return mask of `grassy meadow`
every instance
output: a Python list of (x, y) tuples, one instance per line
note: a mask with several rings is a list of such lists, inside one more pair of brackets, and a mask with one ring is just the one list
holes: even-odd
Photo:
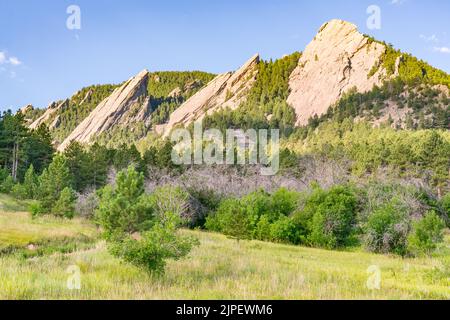
[[(450, 299), (450, 234), (446, 238), (446, 244), (432, 258), (403, 259), (399, 257), (366, 253), (359, 249), (341, 252), (252, 241), (235, 241), (218, 234), (182, 230), (199, 238), (201, 244), (193, 250), (185, 260), (169, 261), (164, 276), (154, 277), (135, 267), (124, 263), (109, 254), (95, 227), (89, 222), (81, 219), (65, 220), (47, 217), (32, 219), (26, 211), (26, 203), (18, 202), (7, 196), (0, 195), (0, 299)], [(67, 289), (68, 268), (76, 264), (81, 269), (81, 290), (71, 290)], [(377, 266), (381, 272), (381, 286), (379, 290), (369, 290), (366, 284), (370, 275), (367, 271), (370, 266)]]

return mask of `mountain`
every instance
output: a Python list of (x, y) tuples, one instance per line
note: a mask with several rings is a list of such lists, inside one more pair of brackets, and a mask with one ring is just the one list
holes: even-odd
[(100, 103), (76, 128), (62, 143), (58, 148), (62, 152), (70, 143), (73, 140), (83, 143), (89, 143), (93, 136), (109, 130), (115, 126), (122, 126), (131, 125), (138, 122), (142, 122), (147, 123), (150, 112), (150, 101), (147, 92), (149, 73), (147, 70), (143, 70), (139, 74), (125, 82), (123, 85), (113, 91), (111, 95)]
[(258, 64), (260, 60), (259, 55), (255, 54), (239, 69), (235, 72), (230, 72), (218, 75), (204, 88), (198, 92), (172, 113), (168, 122), (164, 129), (164, 136), (167, 136), (174, 127), (181, 125), (185, 126), (196, 120), (201, 120), (205, 115), (210, 114), (222, 108), (227, 108), (236, 109), (245, 98), (249, 90), (255, 81), (258, 73)]
[(323, 25), (302, 53), (295, 53), (274, 61), (264, 61), (256, 54), (235, 71), (216, 75), (198, 71), (190, 72), (149, 72), (144, 70), (120, 85), (100, 85), (84, 88), (68, 99), (52, 103), (46, 110), (35, 109), (30, 105), (20, 109), (33, 129), (44, 123), (51, 129), (55, 143), (63, 151), (73, 139), (82, 143), (98, 142), (111, 146), (133, 143), (151, 134), (167, 137), (173, 128), (181, 126), (188, 127), (193, 121), (201, 119), (210, 127), (225, 128), (229, 127), (246, 128), (281, 128), (285, 134), (290, 134), (296, 126), (314, 126), (323, 120), (351, 118), (356, 121), (368, 121), (375, 125), (386, 123), (399, 128), (448, 128), (450, 115), (449, 91), (450, 83), (449, 75), (408, 54), (395, 49), (390, 45), (360, 33), (354, 24), (340, 20), (331, 20)]
[(369, 71), (375, 66), (386, 49), (384, 45), (376, 42), (370, 42), (368, 38), (359, 33), (355, 25), (339, 20), (332, 20), (322, 26), (314, 39), (305, 49), (296, 68), (291, 75), (289, 82), (291, 93), (286, 101), (295, 109), (298, 125), (306, 125), (311, 117), (324, 114), (328, 109), (332, 105), (342, 97), (344, 93), (355, 87), (358, 92), (365, 92), (371, 90), (374, 85), (381, 85), (382, 81), (386, 76), (386, 70), (381, 69), (369, 76)]

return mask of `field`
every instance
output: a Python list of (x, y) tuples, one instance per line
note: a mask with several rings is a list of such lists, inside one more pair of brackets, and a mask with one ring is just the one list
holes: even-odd
[[(193, 250), (185, 260), (168, 262), (165, 276), (153, 277), (139, 269), (123, 263), (109, 255), (103, 241), (99, 239), (96, 228), (90, 222), (79, 219), (70, 221), (51, 218), (32, 219), (26, 211), (26, 204), (15, 201), (5, 195), (0, 195), (0, 299), (450, 299), (450, 236), (446, 240), (446, 245), (433, 258), (403, 259), (398, 257), (369, 254), (359, 250), (340, 252), (251, 241), (235, 241), (221, 235), (194, 231), (181, 231), (197, 236), (201, 244)], [(67, 286), (68, 268), (75, 265), (81, 269), (81, 290), (69, 290)], [(367, 271), (370, 267), (381, 270), (381, 282), (380, 289), (369, 290), (366, 283), (372, 274)]]

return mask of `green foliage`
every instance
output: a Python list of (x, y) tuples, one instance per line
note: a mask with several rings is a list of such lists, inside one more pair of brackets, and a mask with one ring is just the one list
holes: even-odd
[(424, 217), (417, 221), (413, 222), (412, 231), (408, 238), (408, 251), (415, 255), (429, 255), (436, 249), (438, 244), (443, 242), (444, 238), (444, 232), (445, 224), (443, 220), (433, 211), (428, 211)]
[(31, 164), (27, 171), (26, 170), (23, 186), (25, 190), (26, 197), (29, 199), (33, 199), (37, 196), (38, 192), (38, 177), (35, 172), (34, 170), (34, 166)]
[(48, 213), (48, 211), (42, 205), (40, 201), (35, 201), (30, 204), (28, 209), (33, 217), (36, 217), (44, 215)]
[(179, 259), (187, 255), (191, 249), (197, 242), (192, 238), (179, 235), (177, 229), (181, 223), (180, 215), (183, 208), (183, 202), (186, 197), (180, 190), (167, 187), (158, 189), (155, 193), (149, 196), (145, 194), (143, 174), (136, 171), (131, 165), (127, 170), (122, 171), (118, 174), (115, 187), (106, 186), (99, 193), (100, 199), (99, 206), (96, 212), (96, 219), (103, 229), (105, 237), (108, 241), (110, 251), (113, 255), (123, 259), (152, 273), (163, 273), (166, 259)]
[[(325, 191), (317, 187), (306, 200), (305, 205), (301, 214), (299, 224), (304, 227), (310, 232), (308, 236), (308, 242), (312, 245), (331, 249), (348, 245), (355, 226), (357, 201), (354, 193), (351, 188), (343, 186), (337, 186)], [(306, 221), (301, 220), (306, 217)], [(305, 221), (308, 224), (304, 225)]]
[(26, 170), (27, 170), (31, 163), (39, 174), (50, 163), (54, 152), (52, 144), (52, 140), (48, 128), (44, 125), (42, 125), (32, 132), (26, 126), (24, 116), (20, 113), (14, 115), (9, 111), (4, 113), (0, 118), (0, 167), (7, 169), (15, 181), (22, 181)]
[(366, 248), (370, 251), (378, 253), (393, 253), (401, 255), (405, 255), (407, 252), (407, 239), (410, 228), (410, 217), (402, 209), (395, 199), (389, 203), (373, 212), (369, 217), (365, 227), (365, 233), (364, 240)]
[(14, 185), (11, 191), (11, 194), (16, 198), (22, 200), (29, 199), (27, 193), (27, 191), (22, 184), (19, 183)]
[(68, 167), (66, 158), (62, 155), (57, 155), (47, 169), (43, 169), (45, 170), (39, 178), (39, 189), (37, 198), (40, 202), (46, 213), (51, 213), (53, 207), (57, 202), (60, 199), (62, 191), (67, 188), (71, 187), (72, 183), (72, 176)]
[(62, 108), (55, 113), (46, 121), (47, 125), (51, 124), (58, 117), (59, 124), (52, 132), (52, 136), (57, 142), (61, 143), (103, 100), (112, 94), (112, 93), (119, 85), (112, 85), (108, 84), (106, 85), (95, 85), (83, 88), (79, 91), (66, 102), (63, 108)]
[(450, 76), (445, 72), (431, 66), (422, 60), (420, 60), (409, 54), (397, 50), (390, 45), (384, 42), (378, 42), (383, 44), (386, 48), (379, 62), (371, 72), (372, 76), (382, 66), (387, 72), (387, 76), (392, 76), (396, 71), (397, 62), (399, 62), (398, 69), (399, 78), (406, 83), (414, 84), (421, 83), (425, 83), (433, 85), (440, 84), (450, 86)]
[(297, 202), (299, 197), (298, 193), (282, 188), (271, 195), (261, 190), (252, 193), (240, 199), (226, 199), (221, 202), (216, 212), (207, 217), (205, 227), (210, 230), (221, 232), (231, 237), (238, 239), (254, 239), (296, 243), (298, 242), (297, 232), (294, 232), (294, 225), (288, 217), (297, 207)]
[(110, 240), (128, 234), (148, 230), (154, 215), (154, 209), (149, 198), (144, 192), (144, 177), (142, 173), (138, 173), (131, 165), (129, 168), (118, 173), (115, 187), (107, 186), (99, 191), (99, 206), (96, 212), (96, 220), (103, 228), (105, 237)]
[(256, 81), (250, 90), (246, 100), (240, 107), (233, 111), (228, 109), (221, 110), (205, 117), (203, 121), (204, 128), (217, 128), (223, 131), (229, 128), (250, 129), (264, 129), (273, 128), (280, 129), (283, 135), (287, 135), (292, 132), (296, 118), (295, 111), (286, 102), (289, 92), (289, 76), (297, 65), (301, 54), (297, 52), (293, 54), (274, 61), (261, 61), (258, 66), (259, 70)]
[(56, 201), (52, 208), (51, 213), (56, 216), (67, 218), (73, 218), (75, 214), (75, 205), (76, 197), (75, 193), (70, 187), (66, 187), (61, 191), (59, 199)]
[(8, 175), (5, 180), (1, 183), (0, 188), (0, 192), (8, 194), (11, 193), (14, 187), (14, 181), (11, 175)]
[[(194, 71), (192, 72), (156, 72), (151, 74), (149, 83), (148, 84), (148, 93), (151, 98), (150, 103), (153, 111), (151, 123), (154, 125), (162, 124), (167, 122), (171, 113), (173, 112), (184, 102), (214, 78), (215, 75), (198, 71)], [(174, 90), (178, 90), (176, 95), (173, 94)]]
[[(270, 239), (275, 242), (278, 242), (290, 244), (299, 244), (301, 240), (301, 234), (293, 220), (290, 218), (285, 216), (281, 216), (280, 218), (270, 225)], [(263, 230), (265, 229), (264, 222), (261, 227), (260, 223), (257, 225), (261, 228), (263, 226)]]
[(139, 240), (127, 235), (124, 240), (120, 242), (115, 242), (111, 243), (110, 248), (111, 253), (116, 256), (121, 258), (125, 261), (142, 268), (154, 274), (163, 274), (167, 258), (170, 259), (178, 260), (186, 256), (191, 250), (194, 245), (198, 245), (198, 241), (191, 237), (187, 237), (177, 234), (177, 227), (179, 223), (179, 218), (175, 213), (166, 212), (163, 217), (147, 231), (143, 232)]

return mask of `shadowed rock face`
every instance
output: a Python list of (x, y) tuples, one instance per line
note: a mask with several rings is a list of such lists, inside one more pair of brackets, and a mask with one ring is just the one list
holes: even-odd
[(219, 75), (215, 78), (204, 88), (195, 94), (170, 115), (169, 123), (164, 128), (164, 136), (167, 136), (175, 126), (185, 126), (196, 120), (202, 119), (205, 115), (210, 114), (222, 108), (227, 108), (236, 109), (245, 98), (256, 79), (258, 71), (259, 56), (257, 53), (243, 65), (240, 69), (235, 72), (230, 72)]
[(140, 121), (146, 121), (150, 111), (150, 104), (147, 95), (147, 86), (149, 78), (149, 72), (143, 69), (139, 74), (125, 82), (122, 86), (118, 88), (107, 98), (100, 103), (77, 127), (63, 142), (57, 149), (62, 152), (70, 143), (73, 140), (83, 143), (89, 143), (93, 137), (111, 129), (115, 126), (131, 124)]
[(380, 85), (382, 80), (385, 76), (385, 72), (382, 68), (372, 76), (368, 76), (371, 70), (386, 50), (385, 46), (376, 42), (371, 43), (367, 37), (359, 33), (355, 25), (341, 20), (332, 20), (322, 26), (319, 32), (311, 43), (307, 46), (300, 59), (298, 65), (291, 75), (289, 84), (291, 93), (287, 101), (296, 111), (297, 119), (297, 125), (304, 125), (308, 123), (308, 119), (316, 115), (320, 116), (325, 113), (329, 107), (335, 103), (348, 91), (354, 87), (360, 92), (370, 91), (374, 85)]

